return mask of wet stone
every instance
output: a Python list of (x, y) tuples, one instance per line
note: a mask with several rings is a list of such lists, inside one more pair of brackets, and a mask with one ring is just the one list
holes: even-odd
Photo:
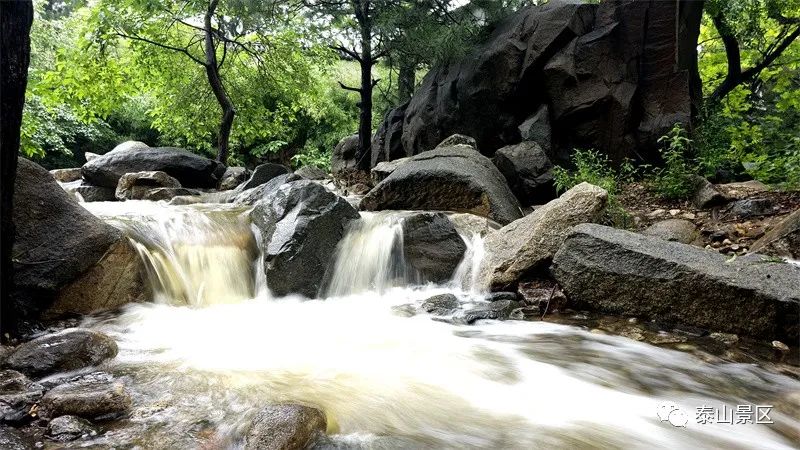
[(67, 415), (57, 417), (50, 421), (47, 428), (47, 435), (52, 439), (58, 441), (70, 441), (82, 438), (94, 436), (98, 434), (98, 429), (90, 422), (84, 419), (74, 416)]
[(504, 320), (508, 319), (513, 311), (521, 306), (519, 302), (508, 300), (499, 300), (486, 305), (482, 305), (464, 312), (457, 318), (457, 321), (468, 324), (472, 324), (479, 320)]
[(31, 450), (35, 448), (31, 440), (19, 431), (11, 427), (1, 426), (0, 429), (0, 449), (7, 450)]
[(119, 416), (131, 407), (131, 398), (122, 383), (88, 379), (71, 382), (57, 386), (46, 393), (39, 404), (42, 417), (55, 417), (63, 415), (73, 415), (90, 419), (101, 419)]
[(318, 409), (296, 404), (279, 404), (266, 407), (258, 413), (246, 437), (245, 450), (283, 450), (304, 449), (326, 432), (327, 422), (324, 413)]
[(429, 298), (423, 302), (420, 308), (423, 311), (430, 314), (440, 316), (452, 314), (460, 305), (460, 303), (455, 295), (451, 294), (441, 294)]
[(44, 393), (44, 389), (41, 385), (31, 382), (26, 376), (19, 372), (12, 370), (4, 370), (0, 372), (0, 422), (17, 424), (26, 422), (32, 419), (31, 410)]
[(96, 365), (107, 359), (115, 357), (118, 350), (116, 343), (109, 337), (99, 332), (83, 329), (69, 329), (61, 332), (42, 336), (18, 346), (5, 362), (6, 366), (32, 376), (42, 376), (57, 372), (75, 370)]

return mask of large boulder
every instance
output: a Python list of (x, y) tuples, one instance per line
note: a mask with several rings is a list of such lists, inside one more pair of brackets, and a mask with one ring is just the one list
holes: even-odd
[(313, 181), (301, 180), (282, 185), (275, 191), (256, 203), (251, 215), (253, 221), (260, 230), (264, 249), (264, 266), (268, 287), (276, 295), (300, 294), (310, 298), (316, 297), (332, 264), (337, 245), (343, 236), (350, 221), (358, 219), (360, 214), (344, 199), (339, 197)]
[(248, 180), (237, 188), (240, 191), (251, 189), (266, 183), (278, 176), (289, 173), (289, 169), (285, 166), (273, 163), (265, 163), (256, 167)]
[(403, 220), (403, 250), (406, 263), (416, 272), (422, 282), (433, 282), (440, 283), (451, 279), (455, 271), (462, 259), (466, 250), (466, 245), (449, 218), (442, 212), (430, 213), (416, 213)]
[(117, 149), (89, 161), (82, 167), (82, 174), (84, 179), (93, 185), (116, 188), (120, 178), (127, 173), (150, 171), (159, 171), (164, 172), (178, 180), (183, 187), (212, 188), (217, 186), (221, 177), (224, 173), (225, 166), (219, 162), (192, 153), (183, 149), (168, 147), (153, 148), (149, 147), (134, 147)]
[(580, 223), (591, 222), (599, 218), (607, 203), (608, 193), (602, 188), (586, 183), (582, 183), (565, 192), (561, 197), (548, 203), (522, 219), (517, 220), (488, 235), (485, 241), (486, 254), (480, 272), (482, 279), (481, 286), (496, 291), (515, 286), (522, 276), (542, 267), (549, 262), (563, 242), (572, 227)]
[(372, 189), (362, 200), (360, 204), (361, 209), (373, 211), (390, 209), (407, 210), (440, 210), (472, 213), (484, 216), (505, 224), (521, 217), (519, 203), (511, 192), (504, 178), (490, 160), (470, 147), (462, 145), (439, 148), (415, 156), (396, 168), (391, 174)]
[(770, 255), (783, 257), (793, 259), (800, 259), (800, 208), (784, 218), (783, 220), (774, 226), (762, 237), (755, 242), (752, 246), (751, 251), (764, 253)]
[(386, 159), (388, 144), (393, 142), (392, 159), (417, 154), (430, 149), (448, 135), (462, 133), (474, 136), (481, 152), (490, 155), (498, 148), (519, 142), (523, 135), (546, 147), (548, 138), (553, 148), (550, 158), (566, 159), (574, 148), (595, 148), (609, 155), (615, 161), (638, 155), (652, 162), (658, 161), (658, 139), (676, 123), (689, 123), (701, 97), (696, 48), (703, 2), (659, 2), (627, 1), (590, 3), (553, 0), (540, 5), (523, 8), (498, 25), (485, 43), (460, 59), (429, 71), (407, 105), (390, 112), (392, 116), (378, 131), (373, 141), (373, 151), (381, 152), (383, 157), (373, 157), (373, 164)]
[[(14, 280), (15, 284), (14, 297), (20, 312), (27, 316), (36, 316), (51, 308), (58, 311), (88, 313), (115, 307), (141, 295), (143, 286), (139, 277), (139, 258), (122, 233), (87, 211), (65, 192), (45, 169), (25, 159), (19, 159), (14, 196), (14, 203), (25, 207), (14, 208), (15, 239), (14, 246)], [(105, 295), (116, 295), (109, 299)], [(76, 283), (81, 287), (70, 286)]]
[(32, 376), (43, 376), (58, 372), (70, 371), (96, 365), (107, 359), (115, 357), (118, 351), (116, 343), (109, 337), (99, 332), (83, 329), (68, 329), (57, 333), (45, 335), (19, 345), (8, 357), (3, 364), (7, 367)]
[(123, 174), (119, 180), (116, 188), (115, 195), (118, 200), (136, 200), (143, 199), (152, 189), (161, 187), (176, 188), (180, 188), (181, 184), (178, 180), (161, 171), (143, 171)]
[(356, 158), (359, 142), (358, 135), (356, 134), (342, 139), (335, 147), (331, 159), (331, 170), (333, 174), (355, 168), (357, 164)]
[(245, 448), (247, 450), (300, 450), (309, 448), (315, 439), (326, 432), (327, 421), (323, 412), (315, 408), (297, 404), (279, 404), (269, 406), (261, 410), (256, 416), (247, 434)]
[(526, 206), (545, 203), (556, 197), (556, 193), (552, 171), (553, 165), (543, 149), (537, 142), (525, 141), (521, 143), (504, 147), (497, 150), (492, 160), (506, 179), (513, 192), (522, 205)]
[(553, 259), (552, 272), (570, 300), (584, 306), (616, 314), (640, 316), (670, 322), (676, 322), (713, 330), (797, 342), (800, 323), (800, 269), (792, 264), (778, 263), (757, 257), (730, 259), (714, 251), (594, 224), (583, 224), (575, 227)]

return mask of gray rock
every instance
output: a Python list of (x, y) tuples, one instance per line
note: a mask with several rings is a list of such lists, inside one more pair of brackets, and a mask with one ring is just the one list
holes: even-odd
[(115, 195), (118, 200), (138, 200), (142, 199), (154, 188), (161, 187), (180, 188), (181, 184), (178, 180), (161, 171), (142, 171), (144, 172), (127, 173), (121, 176), (117, 185)]
[(458, 231), (464, 234), (469, 238), (473, 234), (477, 234), (484, 237), (491, 232), (502, 228), (502, 225), (488, 218), (468, 213), (451, 213), (447, 215)]
[(52, 176), (58, 181), (64, 183), (76, 181), (81, 179), (81, 168), (66, 168), (64, 169), (55, 169), (49, 171)]
[(706, 209), (722, 205), (728, 202), (730, 200), (707, 180), (700, 176), (694, 176), (694, 184), (693, 205), (699, 209)]
[(281, 175), (289, 174), (289, 169), (285, 166), (279, 164), (269, 163), (265, 163), (256, 167), (248, 180), (237, 188), (240, 191), (242, 191), (260, 186)]
[(494, 302), (502, 300), (519, 301), (519, 296), (516, 292), (512, 292), (508, 291), (509, 292), (493, 292), (487, 295), (486, 300), (490, 302)]
[(548, 105), (542, 105), (539, 109), (521, 123), (518, 128), (523, 141), (533, 141), (540, 145), (546, 154), (551, 154), (552, 148), (552, 132), (549, 115), (550, 114)]
[(41, 385), (31, 382), (26, 376), (19, 372), (12, 370), (2, 370), (0, 373), (0, 422), (5, 423), (19, 424), (32, 420), (33, 416), (30, 413), (33, 407), (43, 395), (44, 389)]
[(62, 185), (65, 191), (85, 202), (94, 202), (117, 201), (114, 188), (103, 187), (91, 185), (84, 181), (81, 180), (68, 183)]
[(319, 437), (325, 434), (327, 423), (324, 413), (318, 409), (296, 404), (280, 404), (266, 407), (258, 413), (247, 434), (245, 448), (247, 450), (299, 450), (307, 448)]
[(355, 168), (357, 164), (356, 158), (359, 142), (358, 135), (355, 134), (342, 139), (335, 147), (331, 159), (331, 170), (333, 174)]
[(252, 173), (246, 167), (228, 167), (224, 173), (220, 182), (219, 189), (222, 190), (230, 190), (235, 188), (248, 180)]
[(453, 134), (440, 142), (436, 147), (437, 148), (452, 147), (450, 146), (464, 145), (470, 147), (474, 150), (479, 151), (478, 146), (474, 138), (461, 134)]
[(700, 236), (699, 230), (692, 222), (682, 219), (669, 219), (657, 222), (642, 231), (642, 234), (649, 236), (656, 237), (669, 241), (673, 241), (687, 244), (691, 244), (697, 241)]
[(566, 192), (560, 197), (539, 208), (532, 213), (490, 234), (485, 241), (486, 255), (482, 264), (481, 275), (481, 285), (492, 290), (502, 290), (514, 286), (522, 276), (548, 263), (561, 245), (572, 227), (580, 223), (594, 221), (600, 217), (607, 203), (608, 195), (604, 189), (585, 183), (581, 183)]
[(284, 174), (278, 176), (259, 186), (238, 193), (237, 190), (230, 191), (236, 195), (229, 200), (220, 202), (231, 202), (239, 204), (253, 205), (260, 200), (275, 192), (280, 186), (293, 181), (297, 181), (302, 178), (295, 174)]
[(167, 147), (156, 148), (146, 147), (135, 147), (128, 149), (117, 149), (89, 161), (82, 168), (83, 178), (88, 182), (97, 186), (116, 188), (120, 178), (127, 173), (150, 171), (159, 171), (164, 172), (178, 180), (182, 186), (196, 188), (215, 188), (226, 167), (219, 162), (189, 152), (183, 149)]
[(763, 253), (769, 255), (793, 259), (800, 259), (800, 208), (784, 218), (778, 224), (774, 226), (763, 236), (756, 241), (751, 247), (751, 251)]
[[(140, 141), (129, 140), (121, 143), (114, 147), (110, 152), (118, 152), (133, 151), (133, 150), (149, 148), (150, 146)], [(102, 156), (101, 154), (97, 156)], [(87, 157), (87, 162), (89, 159)]]
[(318, 167), (314, 166), (304, 166), (293, 172), (297, 175), (306, 179), (311, 180), (323, 180), (327, 178), (328, 174), (322, 169)]
[(460, 303), (455, 295), (447, 293), (433, 296), (427, 299), (421, 304), (420, 309), (427, 313), (438, 316), (442, 316), (451, 314), (460, 307)]
[(310, 298), (316, 297), (332, 264), (337, 245), (344, 235), (347, 225), (360, 217), (357, 211), (345, 200), (312, 181), (301, 180), (282, 185), (275, 191), (256, 203), (251, 215), (253, 222), (260, 230), (264, 246), (264, 265), (268, 287), (276, 295), (300, 294)]
[(492, 160), (495, 165), (506, 179), (512, 191), (523, 206), (527, 206), (546, 203), (557, 196), (552, 171), (553, 165), (543, 149), (537, 142), (525, 141), (521, 143), (504, 147), (497, 150)]
[(487, 217), (501, 223), (507, 223), (521, 217), (520, 205), (509, 189), (503, 177), (489, 159), (468, 147), (461, 145), (435, 149), (415, 156), (395, 169), (389, 176), (378, 184), (362, 199), (360, 207), (368, 211), (394, 209), (407, 210), (437, 210), (467, 212)]
[(570, 300), (584, 306), (611, 313), (686, 324), (711, 330), (769, 338), (797, 340), (800, 321), (800, 268), (790, 264), (772, 263), (762, 259), (738, 258), (731, 261), (717, 252), (593, 224), (581, 224), (574, 229), (554, 258), (551, 270)]
[(375, 184), (379, 183), (388, 177), (395, 169), (409, 160), (410, 158), (406, 157), (390, 161), (384, 161), (377, 164), (372, 168), (370, 172), (372, 180)]
[(4, 450), (33, 450), (36, 448), (31, 439), (26, 436), (19, 430), (6, 426), (0, 426), (0, 447)]
[(158, 201), (168, 201), (176, 197), (201, 196), (202, 192), (195, 189), (184, 188), (180, 187), (161, 187), (159, 188), (149, 188), (144, 194), (142, 198), (143, 200)]
[(107, 359), (115, 357), (118, 351), (117, 346), (113, 339), (101, 333), (91, 330), (74, 328), (65, 330), (57, 333), (45, 335), (19, 345), (8, 357), (5, 362), (5, 366), (32, 376), (42, 376), (58, 372), (70, 371), (96, 365)]
[(47, 435), (52, 439), (56, 441), (65, 442), (98, 435), (98, 429), (90, 422), (79, 417), (69, 415), (65, 415), (54, 418), (48, 423), (47, 430)]
[(41, 417), (50, 418), (66, 415), (76, 416), (92, 420), (109, 418), (118, 416), (126, 412), (131, 406), (131, 398), (124, 386), (118, 382), (110, 382), (94, 380), (81, 380), (56, 386), (47, 392), (42, 398), (40, 404)]
[(730, 215), (743, 219), (760, 216), (769, 215), (774, 212), (774, 203), (768, 198), (750, 198), (748, 199), (738, 200), (733, 203), (729, 212)]
[(87, 162), (97, 158), (101, 156), (100, 154), (90, 152), (86, 152), (85, 151), (84, 156)]
[[(136, 268), (140, 262), (128, 241), (119, 230), (105, 223), (81, 206), (65, 192), (45, 169), (25, 159), (20, 159), (15, 184), (14, 203), (26, 207), (14, 209), (15, 237), (14, 247), (15, 261), (14, 267), (15, 297), (18, 307), (23, 314), (35, 317), (53, 306), (59, 296), (64, 297), (63, 291), (91, 271), (95, 271), (95, 281), (104, 281), (102, 285), (85, 284), (85, 291), (70, 300), (82, 305), (80, 312), (91, 312), (105, 308), (111, 303), (121, 304), (140, 294), (142, 286)], [(89, 301), (109, 292), (127, 292), (131, 295), (123, 298), (102, 299), (102, 305), (92, 305)], [(124, 255), (126, 263), (121, 266), (102, 263), (116, 257), (121, 262)]]
[(452, 223), (444, 213), (438, 212), (434, 213), (418, 213), (404, 219), (403, 224), (403, 249), (406, 263), (419, 275), (420, 281), (440, 283), (451, 279), (466, 250), (466, 246)]
[(456, 321), (468, 324), (472, 324), (479, 320), (504, 320), (508, 319), (513, 311), (522, 306), (519, 302), (511, 300), (497, 300), (485, 305), (481, 305), (469, 310), (465, 311), (456, 318)]

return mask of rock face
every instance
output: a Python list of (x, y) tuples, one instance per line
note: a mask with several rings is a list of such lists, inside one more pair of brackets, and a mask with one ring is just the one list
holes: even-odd
[(50, 170), (51, 175), (58, 181), (64, 183), (76, 181), (81, 179), (81, 168), (68, 168), (66, 169), (58, 169)]
[(433, 282), (440, 283), (451, 279), (466, 250), (466, 245), (447, 216), (443, 213), (418, 213), (403, 220), (403, 249), (406, 262), (416, 271), (422, 282)]
[(285, 166), (279, 164), (269, 163), (265, 163), (256, 167), (248, 180), (238, 189), (243, 190), (251, 189), (266, 183), (278, 176), (289, 173), (289, 169)]
[(469, 147), (461, 145), (434, 149), (415, 156), (395, 169), (388, 177), (373, 188), (361, 201), (361, 209), (373, 211), (390, 209), (409, 210), (439, 210), (471, 213), (487, 217), (504, 224), (521, 217), (520, 205), (509, 189), (503, 177), (490, 160)]
[[(117, 302), (121, 303), (131, 296), (138, 296), (137, 289), (141, 288), (137, 276), (139, 270), (131, 270), (138, 263), (138, 259), (119, 230), (106, 224), (83, 208), (60, 187), (45, 169), (25, 159), (19, 160), (14, 198), (15, 203), (26, 207), (14, 209), (15, 237), (14, 252), (17, 256), (15, 263), (15, 285), (14, 298), (22, 313), (33, 317), (52, 306), (57, 297), (76, 298), (68, 294), (59, 293), (85, 276), (97, 282), (106, 281), (110, 285), (87, 282), (82, 284), (85, 291), (80, 294), (81, 298), (101, 300), (102, 304), (94, 305), (89, 302), (81, 304), (78, 312), (91, 312), (103, 309), (103, 305)], [(128, 293), (125, 298), (104, 299), (103, 294)]]
[(336, 173), (349, 169), (355, 168), (357, 162), (355, 159), (358, 147), (358, 135), (356, 134), (342, 139), (336, 146), (332, 154), (331, 165), (331, 172)]
[(219, 189), (222, 190), (230, 190), (235, 188), (247, 180), (251, 174), (247, 168), (243, 167), (228, 167), (221, 178)]
[(561, 197), (548, 203), (527, 216), (512, 223), (490, 234), (485, 241), (486, 255), (481, 268), (482, 285), (493, 290), (503, 290), (516, 284), (521, 276), (542, 266), (550, 260), (564, 241), (571, 228), (577, 224), (593, 221), (600, 217), (607, 203), (608, 195), (604, 189), (585, 183), (581, 183), (564, 193)]
[(15, 349), (7, 358), (4, 365), (10, 368), (32, 376), (42, 376), (57, 372), (75, 370), (96, 365), (107, 359), (115, 357), (117, 353), (117, 345), (112, 339), (101, 333), (84, 329), (68, 329), (61, 332), (42, 336), (22, 344)]
[(217, 186), (220, 178), (224, 172), (225, 166), (218, 162), (189, 152), (183, 149), (167, 147), (156, 148), (146, 147), (116, 148), (110, 152), (89, 161), (82, 167), (82, 174), (84, 179), (93, 185), (116, 188), (120, 178), (127, 173), (151, 171), (159, 171), (164, 172), (178, 180), (183, 187), (212, 188)]
[(692, 222), (682, 219), (667, 219), (653, 224), (642, 232), (644, 235), (656, 237), (669, 241), (679, 242), (686, 244), (691, 244), (697, 241), (700, 236), (699, 230)]
[(345, 200), (312, 181), (302, 180), (283, 185), (256, 204), (251, 214), (254, 223), (260, 229), (262, 241), (265, 245), (264, 264), (268, 287), (276, 295), (300, 294), (310, 298), (316, 297), (325, 280), (326, 274), (330, 268), (338, 243), (344, 235), (346, 226), (352, 221), (359, 218), (358, 212)]
[(301, 450), (309, 447), (317, 436), (325, 433), (327, 425), (326, 417), (321, 410), (297, 404), (282, 404), (268, 406), (258, 413), (246, 437), (245, 450)]
[(374, 157), (373, 162), (417, 154), (430, 149), (448, 135), (462, 133), (473, 136), (482, 152), (489, 155), (498, 148), (519, 142), (523, 134), (546, 148), (546, 136), (550, 136), (553, 156), (560, 160), (566, 158), (573, 148), (593, 148), (603, 151), (616, 161), (638, 154), (649, 160), (657, 160), (657, 140), (675, 123), (688, 123), (700, 98), (700, 81), (696, 63), (696, 46), (702, 7), (701, 2), (651, 2), (627, 1), (591, 3), (551, 1), (543, 5), (524, 8), (499, 25), (486, 43), (459, 61), (430, 70), (408, 104), (391, 111), (372, 143), (382, 143), (374, 148), (385, 157)]
[(42, 416), (52, 418), (65, 415), (70, 415), (90, 419), (110, 417), (116, 416), (127, 411), (131, 405), (131, 398), (121, 383), (110, 381), (89, 379), (66, 383), (55, 387), (46, 393), (41, 400), (40, 407)]
[(593, 224), (576, 226), (553, 259), (552, 273), (572, 302), (615, 314), (632, 315), (681, 323), (714, 330), (773, 339), (797, 340), (800, 321), (800, 268), (790, 264), (775, 263), (759, 258), (742, 258), (729, 262), (724, 255), (696, 247)]
[(751, 251), (755, 252), (759, 252), (771, 255), (794, 259), (800, 259), (800, 210), (797, 210), (786, 217), (762, 237), (753, 244)]
[(553, 165), (541, 146), (535, 142), (525, 141), (519, 144), (508, 146), (498, 149), (492, 160), (506, 179), (513, 192), (522, 205), (526, 206), (545, 203), (556, 197), (556, 191), (553, 183), (554, 179), (552, 173)]
[(178, 180), (161, 171), (145, 171), (124, 174), (120, 178), (116, 188), (115, 195), (118, 200), (136, 200), (143, 199), (152, 189), (160, 187), (180, 188), (181, 184)]

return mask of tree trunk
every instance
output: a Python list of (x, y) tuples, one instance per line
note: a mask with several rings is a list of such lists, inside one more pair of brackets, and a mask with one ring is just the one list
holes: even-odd
[(370, 155), (372, 132), (372, 99), (373, 83), (371, 70), (374, 63), (373, 59), (371, 42), (372, 38), (372, 32), (369, 0), (360, 0), (360, 10), (356, 7), (356, 16), (360, 26), (361, 44), (361, 57), (360, 66), (361, 72), (360, 91), (360, 114), (358, 134), (359, 144), (356, 156), (357, 168), (363, 170), (369, 170), (371, 163)]
[(398, 81), (398, 91), (399, 103), (404, 103), (410, 99), (413, 93), (415, 87), (416, 63), (409, 56), (400, 56), (399, 60)]
[(31, 0), (0, 1), (0, 70), (0, 109), (2, 116), (0, 123), (0, 169), (2, 188), (2, 204), (0, 222), (2, 229), (0, 233), (2, 259), (0, 270), (1, 277), (0, 284), (0, 334), (4, 341), (16, 334), (17, 324), (16, 309), (12, 299), (13, 279), (13, 269), (12, 254), (15, 231), (13, 221), (13, 195), (20, 141), (20, 132), (30, 56), (30, 30), (33, 19), (33, 6)]
[(219, 0), (211, 0), (204, 18), (205, 48), (205, 56), (206, 60), (205, 67), (208, 80), (212, 90), (222, 110), (222, 114), (218, 139), (218, 149), (217, 160), (226, 165), (229, 154), (229, 139), (234, 119), (236, 112), (232, 102), (226, 92), (222, 83), (219, 72), (219, 66), (216, 55), (216, 49), (214, 41), (214, 31), (212, 27), (212, 19), (218, 4)]

